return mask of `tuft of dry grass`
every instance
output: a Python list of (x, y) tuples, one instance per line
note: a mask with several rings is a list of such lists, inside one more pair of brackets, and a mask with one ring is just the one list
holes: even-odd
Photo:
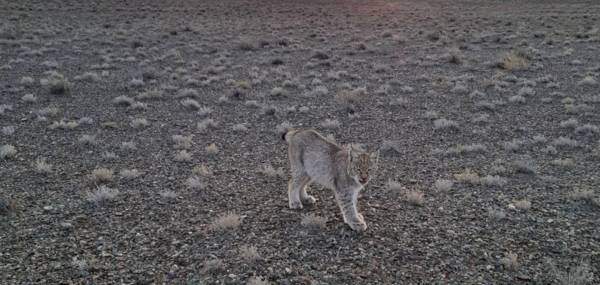
[(321, 127), (325, 128), (326, 129), (336, 129), (340, 127), (341, 123), (336, 119), (326, 119), (321, 123)]
[(474, 172), (467, 168), (462, 172), (454, 175), (454, 177), (457, 181), (461, 183), (465, 183), (469, 184), (476, 185), (480, 183), (480, 179), (479, 175), (475, 172)]
[(405, 192), (406, 198), (406, 199), (410, 204), (418, 206), (422, 206), (424, 203), (424, 192), (417, 190), (408, 190)]
[(556, 159), (551, 161), (551, 164), (557, 166), (565, 168), (571, 168), (575, 166), (575, 161), (571, 158), (566, 158), (562, 159)]
[(526, 57), (523, 53), (514, 51), (511, 51), (511, 52), (505, 55), (502, 59), (500, 63), (500, 67), (503, 69), (511, 71), (514, 70), (521, 70), (526, 69), (529, 65), (529, 63)]
[(13, 126), (5, 126), (4, 128), (3, 126), (0, 132), (5, 136), (9, 136), (13, 135), (15, 131), (15, 127)]
[(205, 188), (206, 186), (206, 184), (202, 178), (202, 177), (194, 175), (188, 178), (185, 183), (188, 188), (194, 190), (200, 190)]
[(390, 179), (387, 183), (386, 186), (387, 189), (392, 192), (397, 193), (404, 189), (404, 188), (401, 183), (394, 181)]
[(536, 175), (537, 171), (536, 167), (533, 161), (528, 159), (526, 160), (520, 160), (513, 162), (513, 167), (515, 171), (515, 172), (520, 173), (532, 175)]
[(52, 165), (48, 163), (47, 163), (45, 158), (38, 158), (34, 164), (36, 173), (42, 174), (43, 175), (47, 175), (51, 173), (52, 171)]
[(355, 112), (357, 107), (362, 99), (366, 97), (366, 88), (359, 88), (352, 90), (344, 90), (346, 89), (340, 91), (334, 95), (334, 101), (342, 107), (347, 111), (351, 113)]
[(444, 179), (437, 179), (434, 185), (436, 190), (441, 191), (448, 191), (453, 187), (454, 183), (453, 181)]
[(197, 126), (198, 130), (202, 133), (204, 133), (210, 129), (216, 129), (218, 125), (217, 124), (214, 120), (210, 118), (207, 118), (203, 120), (199, 122), (198, 122)]
[(248, 280), (246, 284), (247, 285), (268, 285), (273, 284), (265, 279), (266, 278), (254, 276), (249, 279)]
[(104, 185), (101, 185), (94, 191), (88, 193), (86, 197), (87, 201), (96, 205), (101, 205), (108, 202), (113, 201), (120, 193), (118, 189), (110, 188)]
[(112, 100), (112, 103), (118, 106), (123, 106), (127, 107), (132, 105), (135, 101), (131, 98), (127, 96), (123, 95), (116, 97)]
[(61, 74), (57, 72), (52, 72), (47, 78), (39, 80), (42, 86), (46, 86), (51, 94), (56, 95), (66, 95), (70, 93), (71, 86), (72, 86), (70, 82)]
[(239, 133), (247, 132), (248, 130), (247, 125), (243, 123), (239, 123), (241, 124), (236, 124), (232, 126), (232, 130), (235, 132), (241, 132)]
[(247, 262), (252, 263), (260, 259), (261, 259), (261, 257), (256, 246), (252, 246), (244, 245), (239, 248), (239, 254), (242, 259), (243, 259)]
[(511, 270), (515, 270), (519, 267), (518, 258), (517, 254), (516, 254), (512, 252), (508, 252), (504, 257), (500, 259), (500, 263), (504, 266), (505, 269)]
[(269, 177), (283, 177), (286, 175), (285, 174), (282, 168), (278, 168), (276, 169), (269, 163), (267, 163), (257, 170), (258, 173)]
[(209, 226), (209, 229), (213, 231), (217, 231), (236, 230), (240, 227), (241, 223), (241, 218), (239, 215), (232, 213), (227, 213), (217, 217)]
[(177, 197), (177, 193), (173, 191), (169, 190), (164, 190), (159, 193), (160, 196), (166, 199), (176, 199)]
[(78, 140), (78, 142), (84, 145), (96, 145), (97, 143), (96, 137), (95, 135), (91, 135), (83, 134)]
[(17, 152), (16, 148), (14, 146), (8, 144), (0, 146), (0, 159), (7, 159), (16, 156)]
[(506, 178), (501, 177), (497, 175), (487, 175), (485, 176), (480, 178), (479, 184), (480, 183), (487, 186), (496, 186), (500, 187), (505, 185), (508, 183), (507, 182)]
[(150, 90), (143, 92), (136, 96), (135, 98), (138, 100), (144, 101), (161, 100), (163, 97), (163, 92), (160, 90)]
[(136, 118), (131, 121), (131, 125), (132, 127), (138, 129), (136, 128), (140, 128), (147, 127), (150, 123), (144, 118)]
[(31, 104), (36, 102), (37, 101), (37, 97), (35, 95), (31, 94), (25, 94), (25, 95), (21, 97), (21, 101), (23, 101), (25, 103)]
[(577, 83), (578, 86), (585, 87), (593, 87), (598, 85), (598, 83), (596, 79), (590, 75), (588, 75), (586, 76), (578, 82)]
[(434, 129), (437, 130), (442, 130), (447, 129), (458, 130), (459, 128), (459, 126), (457, 122), (455, 121), (442, 118), (434, 120), (433, 125), (434, 123)]
[(594, 197), (594, 191), (590, 189), (587, 187), (577, 187), (568, 194), (568, 197), (573, 200), (577, 200), (592, 201)]
[(111, 182), (113, 181), (114, 175), (113, 170), (105, 168), (98, 168), (93, 170), (91, 174), (91, 178), (94, 182), (98, 184), (101, 183), (106, 183)]
[(204, 164), (203, 164), (199, 166), (195, 166), (192, 170), (192, 174), (195, 175), (202, 177), (211, 177), (213, 174), (211, 170)]
[(490, 207), (487, 212), (488, 218), (492, 219), (493, 220), (502, 220), (506, 218), (506, 212), (500, 209), (490, 208), (492, 207)]
[(137, 178), (142, 175), (141, 174), (137, 169), (122, 169), (119, 173), (120, 176), (125, 179), (133, 179)]
[(78, 127), (79, 125), (80, 124), (76, 121), (71, 121), (59, 120), (61, 121), (56, 121), (47, 127), (52, 130), (57, 129), (68, 130), (72, 130)]
[(579, 146), (580, 145), (579, 142), (573, 139), (560, 136), (562, 137), (556, 138), (558, 139), (553, 140), (552, 144), (556, 147), (561, 148), (574, 148)]
[(207, 154), (212, 155), (216, 155), (219, 151), (219, 149), (215, 143), (211, 143), (211, 144), (205, 147), (205, 150)]
[(197, 111), (200, 110), (201, 106), (200, 103), (193, 99), (189, 98), (186, 99), (180, 102), (184, 107), (188, 109)]
[(301, 220), (301, 224), (302, 226), (311, 230), (321, 230), (326, 228), (327, 219), (328, 218), (319, 216), (313, 213), (305, 215), (304, 215)]
[(184, 149), (177, 152), (174, 158), (175, 161), (180, 162), (189, 162), (192, 160), (192, 156), (188, 151)]
[(127, 141), (129, 142), (122, 142), (120, 148), (121, 150), (125, 152), (129, 152), (133, 151), (137, 149), (136, 143), (132, 141)]
[(214, 274), (226, 271), (226, 267), (224, 263), (221, 259), (216, 258), (214, 259), (208, 260), (203, 263), (201, 271), (202, 274)]
[(532, 204), (531, 203), (531, 202), (526, 199), (521, 199), (523, 200), (515, 200), (514, 203), (515, 208), (519, 210), (526, 211), (530, 209)]
[(187, 149), (191, 148), (193, 140), (193, 135), (188, 136), (178, 135), (173, 135), (172, 138), (174, 145), (173, 147), (176, 149)]

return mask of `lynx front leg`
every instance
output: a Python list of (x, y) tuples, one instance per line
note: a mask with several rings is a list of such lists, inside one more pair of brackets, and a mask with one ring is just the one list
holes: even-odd
[(310, 180), (310, 178), (306, 175), (299, 175), (297, 176), (292, 176), (292, 178), (289, 182), (288, 187), (288, 193), (289, 205), (291, 209), (302, 209), (303, 207), (302, 203), (303, 199), (302, 199), (302, 194), (305, 190), (303, 189)]
[(357, 208), (357, 199), (360, 188), (355, 188), (353, 189), (337, 189), (335, 194), (337, 201), (342, 213), (345, 223), (349, 225), (353, 230), (358, 231), (363, 231), (367, 229), (367, 226), (362, 215), (358, 213)]

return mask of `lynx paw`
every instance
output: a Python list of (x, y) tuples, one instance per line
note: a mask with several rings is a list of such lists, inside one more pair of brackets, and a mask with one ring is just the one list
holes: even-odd
[(360, 222), (365, 223), (365, 221), (363, 215), (359, 213), (357, 213), (357, 217)]
[(365, 222), (364, 221), (360, 221), (360, 222), (347, 223), (352, 229), (353, 230), (358, 232), (365, 231), (367, 228), (367, 226)]
[(312, 197), (314, 196), (309, 195), (308, 196), (303, 199), (302, 198), (302, 203), (309, 205), (314, 205), (316, 202), (316, 198)]
[(303, 207), (302, 203), (299, 201), (290, 201), (289, 203), (289, 207), (292, 209), (302, 209)]

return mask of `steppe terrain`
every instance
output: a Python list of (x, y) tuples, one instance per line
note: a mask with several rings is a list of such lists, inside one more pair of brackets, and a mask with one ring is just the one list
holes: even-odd
[[(600, 284), (600, 3), (596, 1), (526, 1), (358, 0), (154, 1), (0, 0), (0, 284)], [(381, 149), (379, 169), (358, 200), (369, 229), (356, 233), (343, 222), (332, 191), (313, 185), (310, 191), (318, 200), (315, 206), (291, 211), (287, 199), (287, 147), (278, 132), (291, 126), (316, 129), (339, 143), (361, 143), (366, 150)]]

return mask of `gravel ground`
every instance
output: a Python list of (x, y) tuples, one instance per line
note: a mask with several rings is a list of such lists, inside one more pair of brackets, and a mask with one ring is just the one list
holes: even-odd
[[(7, 284), (600, 284), (600, 195), (598, 173), (600, 158), (600, 58), (600, 3), (593, 1), (405, 1), (281, 1), (269, 0), (247, 1), (18, 1), (0, 0), (0, 281)], [(331, 191), (313, 184), (310, 191), (317, 199), (316, 206), (290, 211), (287, 200), (287, 150), (276, 131), (288, 125), (315, 129), (341, 143), (359, 143), (382, 152), (379, 170), (358, 200), (369, 229), (357, 234), (344, 224)]]

